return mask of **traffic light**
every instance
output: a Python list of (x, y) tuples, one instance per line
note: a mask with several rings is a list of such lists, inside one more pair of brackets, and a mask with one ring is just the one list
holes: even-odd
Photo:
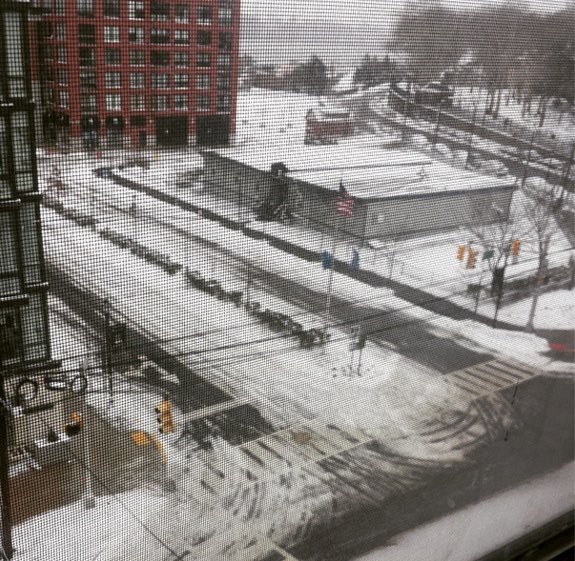
[(465, 252), (465, 247), (467, 247), (463, 244), (458, 246), (456, 257), (458, 261), (463, 261), (464, 256)]
[(160, 422), (159, 433), (164, 434), (174, 432), (174, 427), (172, 411), (171, 404), (169, 400), (165, 399), (155, 408), (155, 411), (158, 415), (157, 420), (159, 424)]
[(471, 249), (469, 249), (468, 258), (467, 257), (466, 268), (469, 269), (475, 269), (476, 259), (478, 251)]
[(70, 422), (66, 424), (64, 428), (66, 435), (70, 437), (75, 436), (80, 433), (83, 428), (83, 420), (81, 414), (77, 412), (72, 412), (70, 415)]
[(520, 245), (520, 240), (517, 239), (512, 242), (511, 250), (512, 254), (512, 255), (516, 257), (519, 255)]

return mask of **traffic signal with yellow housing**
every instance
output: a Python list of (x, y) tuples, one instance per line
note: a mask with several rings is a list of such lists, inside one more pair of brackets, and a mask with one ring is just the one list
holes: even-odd
[(158, 415), (157, 420), (159, 424), (160, 422), (159, 432), (163, 434), (174, 432), (174, 427), (172, 410), (170, 400), (164, 399), (155, 409), (155, 411)]
[(464, 259), (465, 249), (466, 246), (462, 244), (458, 246), (457, 252), (456, 256), (457, 260), (461, 261)]
[(520, 245), (520, 240), (517, 239), (512, 242), (511, 251), (513, 256), (517, 256), (519, 255)]
[(471, 249), (469, 249), (468, 256), (466, 264), (466, 269), (471, 269), (475, 268), (476, 260), (478, 252), (478, 251)]
[(83, 419), (80, 413), (74, 411), (70, 415), (70, 422), (67, 423), (64, 428), (66, 435), (70, 437), (74, 436), (80, 433), (83, 428)]

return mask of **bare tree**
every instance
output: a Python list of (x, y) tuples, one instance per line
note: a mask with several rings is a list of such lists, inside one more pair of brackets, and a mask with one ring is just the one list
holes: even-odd
[(536, 252), (538, 261), (532, 303), (527, 323), (526, 329), (533, 330), (534, 319), (541, 286), (545, 281), (548, 269), (548, 255), (552, 240), (558, 229), (558, 225), (554, 213), (555, 205), (552, 191), (542, 190), (528, 196), (522, 206), (522, 211), (529, 228), (524, 234), (525, 244)]

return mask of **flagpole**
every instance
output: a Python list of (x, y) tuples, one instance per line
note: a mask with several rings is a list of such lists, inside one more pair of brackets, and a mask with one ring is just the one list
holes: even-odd
[[(325, 312), (324, 327), (324, 334), (327, 334), (329, 319), (331, 308), (332, 293), (333, 281), (333, 276), (335, 265), (335, 258), (337, 242), (337, 226), (335, 227), (333, 236), (331, 252), (331, 264), (329, 272), (328, 281), (327, 291)], [(340, 220), (339, 217), (335, 224), (338, 225)], [(324, 353), (325, 351), (325, 345), (324, 347)]]

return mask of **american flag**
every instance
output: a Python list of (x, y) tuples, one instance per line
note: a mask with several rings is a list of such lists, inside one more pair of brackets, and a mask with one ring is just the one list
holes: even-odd
[(337, 205), (337, 211), (339, 215), (350, 217), (348, 216), (352, 216), (353, 212), (354, 199), (351, 197), (343, 185), (343, 181), (340, 181), (339, 190), (338, 200)]

